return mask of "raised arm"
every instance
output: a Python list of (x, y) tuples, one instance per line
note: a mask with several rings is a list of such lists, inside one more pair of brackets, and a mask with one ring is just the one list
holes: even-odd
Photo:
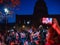
[(53, 21), (52, 27), (54, 28), (56, 32), (60, 35), (60, 27), (57, 20), (54, 18)]

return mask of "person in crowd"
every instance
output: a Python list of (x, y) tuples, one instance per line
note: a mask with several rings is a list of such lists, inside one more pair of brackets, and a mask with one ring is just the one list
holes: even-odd
[(18, 32), (17, 32), (12, 29), (9, 31), (8, 31), (7, 35), (8, 34), (6, 38), (6, 41), (7, 45), (11, 45), (15, 44), (19, 45), (17, 44), (21, 42), (19, 42), (19, 37)]
[(39, 33), (41, 32), (37, 31), (37, 29), (33, 26), (30, 27), (32, 28), (28, 31), (30, 34), (31, 45), (39, 45)]
[(20, 35), (17, 31), (16, 33), (15, 40), (15, 44), (18, 45), (20, 45), (20, 36), (18, 35)]
[(45, 45), (45, 43), (46, 39), (45, 41), (46, 37), (47, 29), (44, 28), (43, 25), (40, 25), (38, 29), (40, 33), (40, 45)]
[(6, 33), (5, 40), (6, 45), (9, 45), (11, 40), (10, 32), (9, 31)]
[(46, 45), (60, 45), (60, 27), (58, 23), (57, 19), (54, 18), (53, 21), (53, 25), (52, 23), (51, 27), (48, 31), (46, 39), (47, 40)]
[(9, 45), (15, 45), (15, 41), (13, 40), (11, 40)]
[(4, 35), (1, 33), (0, 34), (0, 45), (5, 45)]
[[(23, 28), (21, 28), (20, 33), (20, 37), (21, 45), (27, 45), (28, 45), (29, 38), (28, 40), (29, 33)], [(28, 44), (26, 44), (26, 43), (27, 43)]]

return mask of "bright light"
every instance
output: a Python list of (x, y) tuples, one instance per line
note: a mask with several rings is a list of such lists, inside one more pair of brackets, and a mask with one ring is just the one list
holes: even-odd
[(27, 21), (27, 24), (30, 24), (30, 21)]
[(9, 11), (6, 7), (4, 10), (6, 14), (9, 14)]
[(25, 28), (25, 25), (22, 25), (22, 28)]

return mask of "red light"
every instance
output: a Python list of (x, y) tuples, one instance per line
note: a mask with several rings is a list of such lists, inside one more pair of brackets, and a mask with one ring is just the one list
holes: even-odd
[(11, 0), (11, 1), (13, 5), (17, 5), (21, 2), (18, 0)]
[(0, 3), (3, 3), (3, 0), (0, 0)]
[(0, 5), (3, 4), (7, 6), (16, 6), (20, 4), (20, 0), (6, 0), (8, 1), (4, 0), (0, 0)]

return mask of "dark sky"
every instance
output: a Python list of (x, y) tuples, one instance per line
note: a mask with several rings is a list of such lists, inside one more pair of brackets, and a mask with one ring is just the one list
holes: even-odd
[[(20, 0), (20, 5), (13, 9), (10, 9), (15, 12), (11, 15), (13, 16), (8, 18), (8, 22), (11, 23), (16, 21), (16, 14), (21, 15), (30, 15), (31, 14), (32, 16), (33, 13), (35, 4), (37, 0)], [(44, 0), (48, 8), (48, 14), (60, 14), (60, 0)], [(2, 7), (2, 9), (3, 9), (3, 8)]]
[(46, 4), (48, 8), (48, 13), (51, 14), (60, 14), (60, 0), (45, 0)]
[[(21, 3), (19, 7), (19, 10), (16, 10), (16, 13), (20, 15), (31, 14), (33, 14), (34, 7), (36, 2), (36, 0), (21, 0)], [(60, 0), (45, 0), (46, 4), (48, 8), (48, 14), (60, 14)]]

